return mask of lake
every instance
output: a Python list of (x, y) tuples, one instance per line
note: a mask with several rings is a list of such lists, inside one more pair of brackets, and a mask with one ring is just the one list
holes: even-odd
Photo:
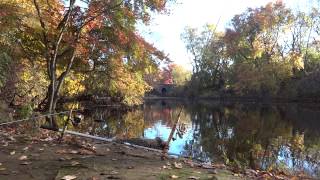
[[(222, 103), (215, 101), (200, 101), (194, 102), (179, 100), (149, 100), (140, 108), (126, 112), (121, 112), (114, 109), (96, 108), (85, 113), (85, 121), (72, 130), (89, 133), (97, 136), (110, 138), (114, 137), (122, 139), (141, 138), (152, 139), (159, 137), (164, 140), (167, 140), (172, 130), (174, 131), (169, 148), (170, 153), (176, 154), (208, 162), (223, 162), (233, 166), (269, 170), (277, 169), (297, 173), (302, 171), (315, 177), (320, 177), (320, 105), (314, 104), (273, 104), (239, 103), (232, 102), (228, 103)], [(179, 112), (181, 116), (177, 122)]]

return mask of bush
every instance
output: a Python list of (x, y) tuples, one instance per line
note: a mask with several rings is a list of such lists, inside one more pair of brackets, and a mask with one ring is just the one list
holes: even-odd
[(19, 118), (23, 119), (26, 118), (31, 117), (33, 110), (31, 104), (26, 104), (28, 105), (23, 105), (18, 109), (17, 113)]

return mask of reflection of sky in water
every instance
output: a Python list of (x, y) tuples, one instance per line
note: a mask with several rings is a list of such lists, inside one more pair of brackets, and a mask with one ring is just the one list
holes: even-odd
[[(177, 136), (176, 131), (173, 137), (177, 139), (175, 141), (171, 141), (169, 149), (169, 153), (178, 154), (182, 154), (180, 153), (184, 152), (184, 147), (187, 141), (192, 140), (193, 138), (193, 130), (191, 124), (187, 124), (186, 127), (187, 127), (186, 132), (181, 138)], [(144, 134), (145, 138), (149, 139), (153, 139), (157, 137), (159, 137), (164, 140), (167, 141), (171, 131), (171, 128), (163, 124), (161, 120), (158, 121), (158, 122), (154, 124), (151, 128), (148, 128), (144, 130)]]
[[(175, 140), (170, 142), (169, 153), (180, 155), (187, 155), (192, 153), (193, 157), (206, 161), (211, 161), (213, 157), (208, 157), (206, 152), (202, 152), (202, 147), (198, 142), (194, 144), (197, 145), (192, 148), (194, 150), (186, 149), (186, 143), (195, 140), (193, 136), (195, 129), (192, 128), (192, 122), (186, 124), (186, 130), (181, 139), (177, 134), (177, 129), (173, 136)], [(293, 163), (292, 152), (288, 146), (283, 146), (278, 153), (276, 162), (279, 166), (282, 164), (293, 171), (297, 170), (298, 171), (302, 169), (310, 174), (313, 174), (313, 171), (318, 167), (313, 167), (309, 162), (305, 161), (302, 162), (302, 167), (294, 167)], [(171, 127), (169, 127), (162, 121), (164, 120), (159, 120), (151, 127), (144, 129), (144, 138), (151, 139), (155, 139), (157, 136), (164, 140), (167, 141), (171, 131)], [(229, 139), (234, 136), (234, 129), (230, 127), (227, 131), (227, 138)]]
[(292, 157), (292, 152), (288, 146), (284, 146), (280, 149), (279, 153), (277, 157), (277, 164), (285, 164), (288, 169), (289, 167), (289, 170), (296, 171), (294, 170), (298, 171), (302, 169), (303, 170), (309, 173), (309, 174), (313, 174), (313, 171), (317, 169), (315, 168), (319, 168), (318, 167), (314, 167), (312, 164), (305, 160), (302, 163), (302, 167), (298, 166), (295, 167), (293, 162), (294, 160)]
[[(319, 163), (315, 162), (318, 158), (311, 161), (307, 155), (313, 155), (312, 157), (317, 157), (317, 151), (312, 150), (311, 154), (306, 151), (301, 154), (293, 153), (294, 147), (290, 146), (291, 139), (294, 137), (290, 129), (284, 127), (291, 126), (302, 132), (298, 125), (293, 126), (292, 122), (277, 115), (278, 109), (273, 109), (268, 111), (264, 110), (262, 114), (262, 109), (244, 110), (239, 108), (244, 106), (222, 110), (213, 107), (211, 109), (204, 105), (199, 108), (192, 107), (193, 112), (187, 109), (184, 110), (180, 123), (185, 123), (186, 131), (180, 139), (176, 130), (174, 134), (175, 141), (171, 141), (169, 149), (169, 153), (187, 156), (192, 155), (194, 158), (206, 161), (219, 161), (223, 154), (220, 152), (230, 152), (231, 156), (236, 153), (247, 158), (250, 152), (238, 148), (254, 148), (248, 145), (263, 144), (285, 133), (289, 137), (279, 138), (279, 144), (272, 145), (268, 148), (271, 154), (268, 153), (266, 157), (260, 157), (260, 154), (257, 155), (257, 163), (262, 166), (262, 169), (268, 169), (268, 166), (275, 165), (281, 168), (285, 167), (297, 172), (303, 170), (312, 174), (319, 173)], [(176, 119), (173, 118), (178, 109), (174, 106), (165, 109), (161, 103), (159, 106), (153, 104), (148, 106), (144, 111), (144, 117), (138, 117), (144, 119), (147, 128), (143, 129), (137, 126), (139, 132), (134, 134), (133, 139), (143, 134), (144, 138), (151, 139), (159, 137), (166, 142), (171, 132), (171, 127), (167, 127)], [(113, 133), (126, 133), (125, 129), (133, 125), (122, 121), (111, 121), (108, 125), (104, 124), (96, 133), (102, 132), (104, 136), (111, 137), (117, 134)], [(244, 125), (241, 123), (250, 123), (252, 122), (260, 125), (261, 132), (253, 136), (249, 134), (248, 137), (253, 137), (257, 138), (251, 144), (247, 145), (245, 143), (233, 145), (232, 143), (240, 137), (247, 138), (247, 133), (253, 132), (253, 127)], [(270, 133), (268, 128), (278, 126), (277, 131)], [(240, 159), (240, 163), (249, 161), (249, 159)], [(238, 116), (239, 112), (247, 112), (242, 116)], [(271, 116), (275, 121), (267, 121)], [(297, 119), (294, 123), (301, 123)], [(256, 116), (258, 111), (259, 116)]]

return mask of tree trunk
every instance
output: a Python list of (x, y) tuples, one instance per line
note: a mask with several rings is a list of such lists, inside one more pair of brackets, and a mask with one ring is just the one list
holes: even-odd
[[(56, 30), (58, 32), (53, 40), (50, 41), (49, 37), (47, 33), (47, 27), (41, 13), (41, 10), (37, 0), (33, 0), (38, 16), (41, 27), (42, 28), (43, 42), (46, 48), (45, 56), (47, 63), (47, 68), (48, 76), (50, 80), (50, 84), (48, 88), (47, 95), (47, 99), (42, 102), (46, 102), (45, 109), (50, 114), (47, 120), (50, 124), (51, 128), (57, 128), (57, 124), (54, 116), (50, 115), (55, 112), (57, 102), (59, 98), (59, 91), (62, 83), (65, 77), (69, 72), (73, 63), (75, 55), (75, 51), (76, 47), (73, 48), (73, 53), (69, 60), (68, 65), (63, 73), (57, 79), (57, 74), (56, 70), (57, 64), (57, 60), (59, 49), (60, 44), (62, 40), (64, 33), (68, 25), (69, 20), (75, 4), (75, 0), (70, 0), (69, 4), (70, 4), (69, 8), (61, 21), (58, 25)], [(77, 34), (75, 42), (76, 45), (80, 36), (81, 28)]]
[(55, 99), (57, 102), (58, 97), (55, 97), (56, 92), (55, 83), (54, 81), (53, 83), (51, 79), (51, 82), (48, 88), (48, 101), (47, 101), (45, 110), (49, 113), (49, 116), (47, 118), (48, 123), (51, 128), (56, 129), (58, 128), (57, 125), (56, 119), (54, 115), (50, 115), (56, 112), (55, 111), (56, 106)]

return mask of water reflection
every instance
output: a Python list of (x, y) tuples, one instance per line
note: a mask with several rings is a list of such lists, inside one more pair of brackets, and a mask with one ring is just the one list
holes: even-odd
[(264, 169), (268, 170), (279, 169), (289, 169), (295, 172), (303, 171), (320, 178), (320, 122), (318, 118), (320, 115), (320, 108), (313, 105), (306, 105), (284, 104), (273, 105), (241, 104), (221, 104), (208, 101), (193, 103), (189, 102), (167, 101), (147, 101), (142, 109), (135, 110), (125, 113), (115, 110), (97, 109), (87, 112), (85, 121), (75, 130), (84, 132), (88, 132), (93, 135), (106, 137), (131, 138), (143, 137), (152, 139), (158, 137), (167, 140), (180, 110), (182, 109), (180, 120), (177, 124), (173, 138), (170, 144), (169, 152), (189, 156), (207, 161), (222, 161), (230, 165), (237, 167), (250, 167), (256, 169)]

